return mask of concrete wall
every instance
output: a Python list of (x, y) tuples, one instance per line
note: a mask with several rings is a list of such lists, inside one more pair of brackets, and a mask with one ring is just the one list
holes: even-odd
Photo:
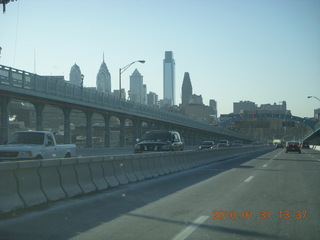
[(193, 168), (246, 153), (253, 152), (261, 149), (261, 147), (244, 147), (240, 148), (231, 148), (195, 151), (174, 152), (170, 153), (162, 152), (156, 153), (138, 154), (97, 157), (84, 157), (64, 159), (40, 160), (9, 162), (0, 162), (0, 215), (12, 212), (19, 209), (23, 209), (39, 205), (47, 204), (54, 201), (106, 190), (110, 188), (125, 184), (133, 183)]

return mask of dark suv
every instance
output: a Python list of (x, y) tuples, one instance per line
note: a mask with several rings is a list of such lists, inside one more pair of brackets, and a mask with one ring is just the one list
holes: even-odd
[(291, 141), (292, 142), (287, 142), (286, 147), (286, 153), (288, 153), (290, 151), (297, 152), (301, 153), (301, 147), (299, 142)]
[(179, 133), (175, 131), (156, 130), (152, 130), (147, 132), (139, 139), (137, 144), (135, 144), (134, 151), (134, 153), (138, 153), (156, 151), (183, 151), (184, 147), (184, 145), (181, 138)]

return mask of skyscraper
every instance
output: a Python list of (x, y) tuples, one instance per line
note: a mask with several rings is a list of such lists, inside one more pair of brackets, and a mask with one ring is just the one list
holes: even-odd
[(192, 95), (192, 86), (189, 73), (187, 72), (185, 72), (183, 80), (182, 89), (182, 105), (188, 105), (190, 100), (190, 98)]
[(71, 68), (69, 76), (69, 79), (70, 83), (80, 87), (81, 85), (82, 80), (81, 78), (81, 74), (80, 67), (75, 63)]
[(108, 69), (106, 64), (104, 60), (104, 55), (103, 57), (103, 61), (100, 67), (99, 71), (97, 75), (96, 80), (97, 91), (104, 92), (110, 94), (111, 92), (111, 76)]
[(175, 62), (173, 58), (173, 52), (171, 51), (166, 51), (165, 54), (165, 58), (163, 61), (163, 95), (164, 101), (168, 102), (168, 104), (173, 105), (175, 105)]
[(136, 68), (130, 77), (130, 100), (143, 104), (146, 100), (146, 96), (143, 95), (146, 95), (146, 87), (147, 86), (143, 85), (143, 77), (137, 69)]

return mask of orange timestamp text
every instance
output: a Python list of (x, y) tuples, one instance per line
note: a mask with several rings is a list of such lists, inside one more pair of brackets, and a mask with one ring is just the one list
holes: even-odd
[(303, 210), (299, 210), (293, 211), (284, 210), (273, 213), (272, 214), (270, 210), (268, 211), (264, 210), (258, 211), (233, 211), (235, 210), (228, 211), (218, 210), (214, 210), (213, 212), (212, 210), (213, 216), (210, 218), (215, 219), (270, 219), (273, 217), (277, 217), (280, 219), (305, 219), (307, 216), (307, 211)]

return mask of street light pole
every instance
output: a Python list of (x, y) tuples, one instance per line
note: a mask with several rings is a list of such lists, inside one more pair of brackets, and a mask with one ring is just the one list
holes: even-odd
[(320, 100), (318, 97), (314, 96), (309, 96), (306, 98), (314, 98), (318, 100), (319, 102)]
[(122, 96), (121, 91), (121, 74), (126, 70), (132, 65), (137, 62), (141, 63), (145, 63), (145, 60), (137, 60), (129, 64), (122, 68), (119, 68), (119, 97), (121, 100), (121, 94)]

